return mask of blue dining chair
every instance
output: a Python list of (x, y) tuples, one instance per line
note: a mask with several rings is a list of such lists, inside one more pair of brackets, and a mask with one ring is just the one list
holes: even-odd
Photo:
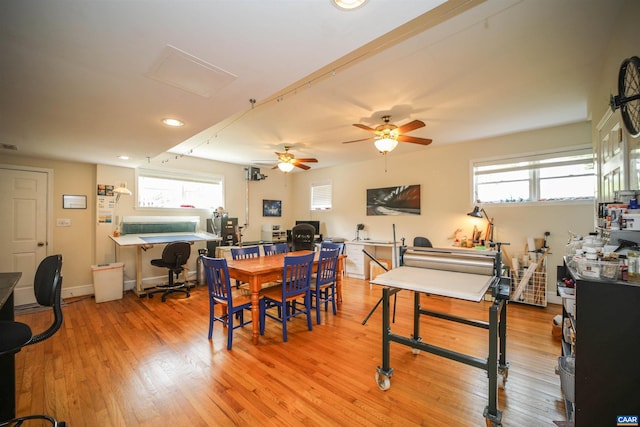
[[(208, 287), (210, 306), (209, 326), (208, 339), (212, 338), (214, 322), (219, 320), (227, 329), (227, 349), (232, 350), (233, 330), (251, 323), (251, 320), (244, 321), (244, 310), (251, 310), (251, 299), (250, 295), (234, 292), (231, 287), (227, 263), (226, 258), (211, 258), (204, 255), (200, 255)], [(215, 311), (215, 305), (220, 305), (223, 309), (221, 315), (216, 316)], [(239, 324), (234, 326), (234, 317), (239, 318)]]
[(276, 243), (274, 244), (269, 244), (263, 245), (263, 249), (265, 256), (275, 255), (278, 254), (287, 253), (288, 251), (288, 244), (286, 243)]
[(236, 260), (249, 258), (260, 257), (260, 253), (259, 246), (246, 246), (248, 247), (231, 248), (232, 259)]
[[(254, 258), (260, 257), (260, 253), (259, 246), (246, 246), (248, 247), (231, 248), (231, 254), (233, 260), (245, 259)], [(240, 288), (241, 282), (237, 280), (235, 281), (236, 288)]]
[(321, 242), (320, 250), (327, 249), (337, 249), (339, 250), (339, 254), (344, 254), (345, 244), (343, 243), (338, 243), (328, 242), (322, 241), (324, 242)]
[(316, 323), (320, 324), (320, 308), (323, 303), (326, 312), (328, 309), (328, 303), (331, 302), (333, 314), (336, 315), (336, 275), (339, 257), (340, 253), (338, 248), (332, 249), (326, 248), (320, 250), (318, 264), (314, 282), (313, 280), (310, 287), (312, 302), (316, 310)]
[[(266, 316), (281, 323), (283, 334), (283, 341), (287, 343), (287, 325), (290, 319), (302, 315), (307, 315), (308, 330), (312, 330), (311, 312), (312, 308), (310, 286), (313, 267), (314, 253), (294, 256), (285, 256), (284, 261), (282, 283), (281, 285), (268, 288), (261, 293), (262, 298), (260, 301), (260, 334), (264, 335)], [(301, 296), (304, 300), (304, 308), (293, 307), (293, 303)], [(279, 315), (275, 315), (268, 312), (268, 310), (277, 306)]]

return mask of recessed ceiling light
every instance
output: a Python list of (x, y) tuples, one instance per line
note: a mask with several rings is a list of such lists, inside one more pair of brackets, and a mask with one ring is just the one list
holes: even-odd
[(117, 157), (120, 159), (123, 160), (129, 160), (129, 156), (123, 155), (121, 155)]
[(171, 118), (165, 118), (161, 121), (165, 124), (169, 126), (178, 127), (185, 125), (183, 124), (185, 123), (177, 119)]
[(332, 4), (333, 4), (337, 7), (342, 10), (353, 10), (358, 8), (365, 4), (368, 0), (331, 0)]

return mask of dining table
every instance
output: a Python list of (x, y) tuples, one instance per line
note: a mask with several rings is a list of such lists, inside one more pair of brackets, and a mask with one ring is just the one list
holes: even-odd
[[(284, 258), (287, 256), (295, 256), (308, 254), (313, 251), (307, 250), (303, 250), (273, 255), (234, 260), (227, 260), (229, 273), (229, 277), (249, 284), (251, 296), (252, 332), (252, 340), (254, 344), (258, 344), (259, 340), (259, 308), (260, 292), (264, 284), (276, 281), (282, 280), (284, 265)], [(342, 302), (342, 276), (345, 254), (340, 254), (336, 274), (336, 294), (337, 302)], [(317, 251), (314, 260), (314, 268), (317, 268), (319, 253)]]

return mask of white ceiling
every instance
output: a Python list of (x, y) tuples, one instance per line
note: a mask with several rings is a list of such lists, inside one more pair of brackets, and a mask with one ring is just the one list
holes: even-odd
[[(297, 157), (318, 157), (316, 168), (379, 157), (372, 142), (340, 143), (370, 135), (351, 125), (359, 122), (374, 127), (384, 114), (392, 114), (392, 122), (400, 125), (417, 118), (427, 124), (409, 135), (434, 139), (432, 146), (587, 120), (587, 97), (599, 78), (600, 64), (623, 2), (619, 0), (370, 0), (363, 8), (347, 12), (338, 10), (327, 0), (120, 0), (3, 0), (0, 4), (0, 108), (0, 143), (18, 147), (9, 153), (134, 167), (145, 163), (169, 164), (184, 154), (247, 165), (271, 159), (288, 144)], [(183, 128), (168, 128), (159, 122), (168, 115), (187, 122)], [(399, 154), (430, 148), (402, 142), (396, 150)], [(127, 162), (116, 158), (123, 153), (131, 157)]]

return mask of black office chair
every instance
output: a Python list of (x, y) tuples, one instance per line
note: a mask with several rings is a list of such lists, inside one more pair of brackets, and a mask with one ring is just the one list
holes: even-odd
[(292, 251), (307, 250), (314, 250), (315, 246), (314, 244), (315, 236), (316, 231), (314, 226), (309, 224), (301, 223), (303, 224), (298, 224), (293, 227), (291, 232), (292, 246)]
[[(33, 335), (30, 327), (26, 324), (14, 321), (0, 321), (0, 356), (14, 354), (20, 351), (22, 347), (40, 342), (49, 338), (57, 332), (63, 323), (63, 316), (61, 306), (61, 298), (62, 278), (61, 274), (62, 262), (62, 256), (58, 254), (49, 256), (42, 260), (37, 269), (34, 280), (34, 291), (37, 303), (42, 306), (52, 307), (54, 314), (53, 323), (44, 332)], [(0, 422), (0, 427), (9, 426), (20, 426), (24, 421), (35, 419), (44, 420), (56, 427), (65, 427), (65, 423), (47, 415), (29, 415)]]
[(426, 247), (430, 248), (433, 247), (429, 239), (425, 237), (421, 237), (419, 236), (414, 238), (413, 242), (413, 246), (416, 247)]
[(184, 266), (187, 262), (190, 256), (191, 246), (188, 242), (180, 241), (167, 244), (163, 251), (161, 259), (152, 259), (151, 264), (158, 267), (163, 267), (168, 269), (168, 283), (163, 285), (156, 286), (156, 290), (148, 293), (149, 298), (153, 298), (153, 294), (162, 293), (162, 302), (165, 302), (168, 295), (177, 292), (185, 293), (187, 298), (191, 296), (186, 282), (175, 282), (173, 275), (177, 279), (184, 269)]

